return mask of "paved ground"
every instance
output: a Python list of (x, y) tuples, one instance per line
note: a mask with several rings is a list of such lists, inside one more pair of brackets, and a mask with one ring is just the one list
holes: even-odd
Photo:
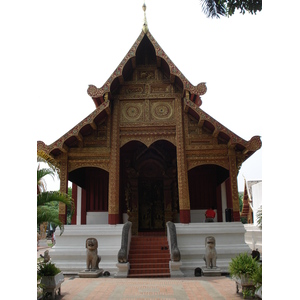
[[(243, 299), (242, 293), (236, 293), (235, 282), (229, 278), (224, 276), (216, 277), (198, 277), (174, 279), (170, 278), (156, 279), (123, 279), (110, 277), (88, 278), (80, 278), (77, 276), (65, 276), (65, 280), (62, 284), (61, 289), (61, 295), (56, 295), (56, 299), (71, 300), (103, 300), (107, 299), (111, 300), (116, 299), (120, 300), (149, 299), (188, 300), (222, 300), (226, 299), (230, 300), (239, 299)], [(39, 249), (36, 255), (42, 254), (47, 249)]]
[(222, 276), (220, 277), (205, 277), (174, 279), (169, 278), (159, 279), (131, 279), (105, 278), (101, 277), (92, 279), (73, 277), (65, 278), (65, 282), (61, 285), (61, 295), (56, 297), (56, 299), (73, 300), (112, 299), (126, 300), (139, 299), (182, 299), (199, 300), (203, 299), (207, 300), (218, 299), (216, 300), (231, 299), (242, 299), (242, 293), (236, 294), (235, 283), (227, 277)]

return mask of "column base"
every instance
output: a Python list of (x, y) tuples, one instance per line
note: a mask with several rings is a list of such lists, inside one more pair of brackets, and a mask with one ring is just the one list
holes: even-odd
[(119, 214), (108, 214), (108, 224), (113, 225), (119, 224)]
[(180, 210), (180, 223), (186, 224), (190, 223), (190, 210), (188, 209), (186, 210)]

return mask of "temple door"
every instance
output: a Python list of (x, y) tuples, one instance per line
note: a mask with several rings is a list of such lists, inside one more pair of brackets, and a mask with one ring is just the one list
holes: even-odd
[(139, 181), (139, 231), (159, 231), (165, 229), (164, 206), (164, 185), (163, 180), (159, 179), (147, 178), (140, 178)]

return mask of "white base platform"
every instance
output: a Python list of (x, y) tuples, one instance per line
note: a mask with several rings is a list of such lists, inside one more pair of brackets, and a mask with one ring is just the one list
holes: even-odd
[(181, 259), (182, 263), (181, 270), (185, 276), (194, 276), (194, 270), (198, 267), (202, 268), (205, 263), (203, 259), (205, 251), (205, 238), (210, 235), (214, 236), (216, 240), (217, 261), (216, 264), (220, 268), (222, 273), (229, 273), (228, 267), (231, 259), (240, 253), (245, 252), (251, 253), (251, 250), (245, 242), (245, 228), (241, 222), (225, 222), (221, 223), (215, 222), (213, 223), (203, 223), (175, 224), (176, 228), (178, 247), (181, 253)]
[(254, 250), (258, 249), (262, 258), (262, 230), (259, 229), (256, 225), (252, 224), (244, 224), (245, 230), (246, 230), (245, 235), (245, 241), (249, 246), (252, 250)]
[(64, 274), (76, 274), (86, 268), (86, 252), (85, 243), (87, 238), (92, 237), (96, 238), (98, 241), (98, 253), (101, 257), (99, 268), (114, 274), (117, 270), (116, 263), (118, 262), (117, 258), (118, 252), (121, 247), (121, 237), (123, 224), (113, 225), (108, 225), (98, 224), (96, 225), (64, 225), (64, 232), (60, 237), (60, 231), (58, 227), (56, 230), (56, 243), (49, 253), (52, 260), (56, 265), (56, 266), (62, 270)]
[[(242, 252), (246, 252), (251, 253), (251, 249), (245, 242), (245, 229), (243, 224), (239, 222), (224, 223), (194, 223), (186, 224), (176, 223), (178, 247), (181, 253), (181, 262), (180, 271), (185, 276), (194, 276), (194, 270), (198, 267), (203, 267), (204, 263), (203, 257), (205, 252), (205, 237), (211, 235), (215, 237), (216, 241), (217, 261), (217, 265), (221, 270), (221, 272), (228, 272), (228, 265), (232, 258)], [(56, 235), (56, 244), (50, 251), (50, 255), (53, 262), (66, 274), (76, 274), (86, 268), (86, 253), (85, 242), (88, 237), (95, 237), (98, 241), (98, 253), (101, 257), (101, 261), (99, 265), (104, 271), (109, 271), (113, 277), (118, 271), (117, 265), (118, 261), (117, 256), (121, 246), (121, 239), (123, 224), (113, 225), (99, 225), (65, 225), (64, 233), (60, 236), (59, 228), (57, 228)]]

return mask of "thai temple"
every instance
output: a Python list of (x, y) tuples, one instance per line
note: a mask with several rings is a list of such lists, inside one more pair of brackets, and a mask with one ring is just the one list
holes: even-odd
[[(60, 190), (66, 193), (68, 189), (68, 181), (72, 182), (72, 196), (75, 202), (75, 211), (70, 225), (65, 225), (64, 232), (61, 236), (58, 228), (56, 232), (57, 243), (50, 252), (52, 260), (66, 273), (75, 273), (85, 268), (85, 240), (89, 237), (95, 237), (99, 243), (98, 252), (101, 257), (100, 267), (117, 276), (122, 273), (129, 277), (135, 258), (134, 252), (129, 245), (134, 246), (134, 239), (145, 238), (159, 244), (155, 239), (163, 238), (169, 241), (163, 248), (163, 252), (169, 253), (171, 247), (167, 227), (168, 222), (175, 223), (178, 248), (181, 254), (176, 271), (169, 254), (167, 259), (168, 265), (162, 273), (168, 276), (186, 276), (193, 273), (195, 268), (204, 266), (205, 236), (215, 236), (218, 256), (217, 264), (223, 272), (227, 272), (230, 259), (238, 253), (251, 251), (244, 238), (245, 229), (240, 220), (239, 201), (237, 182), (237, 175), (243, 163), (262, 146), (260, 136), (253, 136), (248, 142), (220, 123), (201, 109), (202, 99), (207, 91), (205, 82), (194, 86), (180, 71), (164, 51), (149, 31), (146, 16), (146, 6), (143, 5), (145, 20), (140, 34), (114, 72), (101, 87), (90, 85), (86, 91), (95, 105), (94, 111), (50, 145), (37, 141), (37, 150), (39, 154), (46, 154), (55, 160), (60, 170)], [(128, 251), (127, 272), (120, 272), (121, 265), (118, 261), (118, 252), (121, 246), (123, 225), (129, 221), (131, 226), (128, 235)], [(213, 222), (205, 223), (205, 210), (212, 208), (216, 215)], [(59, 217), (66, 224), (67, 219), (66, 206), (59, 205)]]

